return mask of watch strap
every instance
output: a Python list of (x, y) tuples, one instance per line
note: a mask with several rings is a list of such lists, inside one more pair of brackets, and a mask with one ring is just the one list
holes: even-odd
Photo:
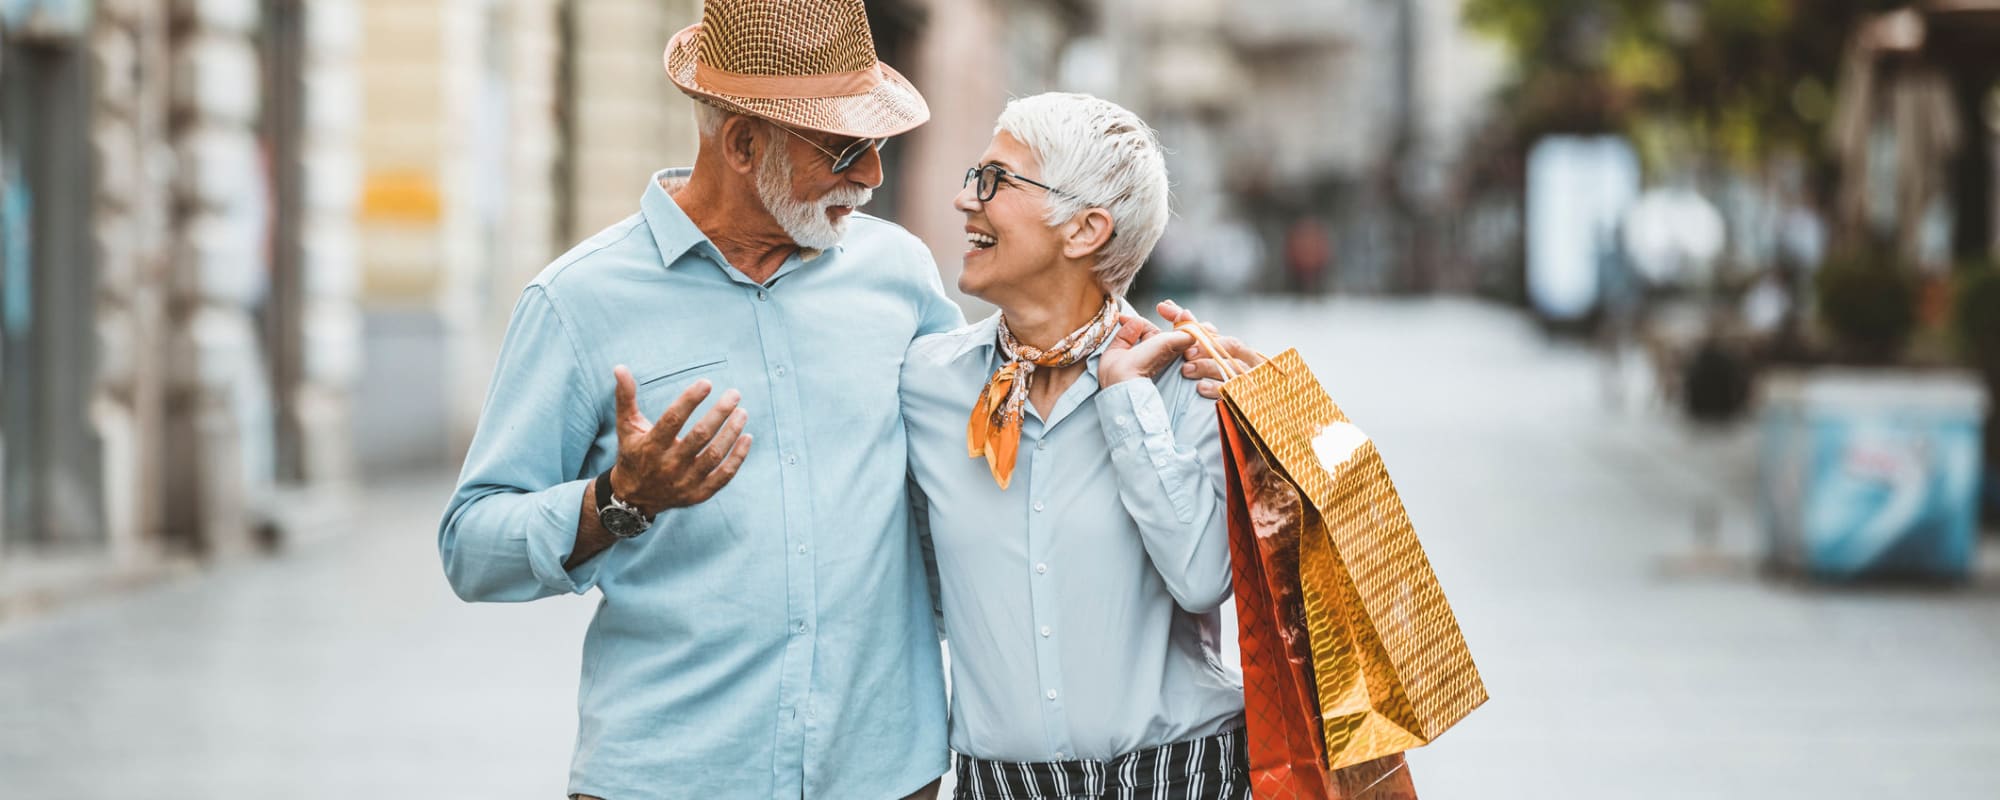
[(611, 470), (607, 470), (598, 476), (594, 482), (594, 507), (600, 511), (610, 506), (612, 497), (611, 482)]

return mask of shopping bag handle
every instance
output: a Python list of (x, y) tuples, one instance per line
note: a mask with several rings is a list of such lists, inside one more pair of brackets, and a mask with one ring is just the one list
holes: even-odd
[(1216, 342), (1206, 327), (1197, 321), (1191, 312), (1184, 312), (1181, 321), (1175, 325), (1175, 329), (1189, 333), (1204, 350), (1210, 353), (1222, 370), (1225, 382), (1243, 374), (1235, 368), (1234, 361)]

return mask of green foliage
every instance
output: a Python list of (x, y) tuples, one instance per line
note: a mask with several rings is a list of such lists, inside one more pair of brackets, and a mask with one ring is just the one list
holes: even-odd
[[(1536, 97), (1535, 85), (1552, 82), (1568, 86), (1598, 81), (1603, 88), (1568, 101), (1578, 105), (1611, 99), (1615, 127), (1626, 128), (1636, 119), (1671, 120), (1700, 148), (1743, 162), (1781, 151), (1815, 152), (1824, 138), (1831, 88), (1836, 85), (1843, 51), (1856, 25), (1866, 16), (1906, 5), (1908, 0), (1467, 0), (1462, 12), (1466, 25), (1506, 42), (1517, 59), (1525, 96)], [(1562, 125), (1565, 119), (1595, 116), (1586, 110), (1527, 107), (1517, 109), (1516, 125), (1530, 133)]]
[(1842, 358), (1855, 362), (1875, 364), (1893, 362), (1902, 352), (1916, 330), (1918, 320), (1917, 303), (1920, 289), (1914, 276), (1886, 256), (1843, 256), (1827, 262), (1816, 278), (1820, 318), (1833, 335)]

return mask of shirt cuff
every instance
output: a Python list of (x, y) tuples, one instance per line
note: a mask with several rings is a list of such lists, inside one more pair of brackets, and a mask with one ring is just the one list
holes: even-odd
[(537, 519), (528, 529), (527, 548), (531, 569), (539, 581), (549, 588), (579, 594), (586, 592), (595, 585), (598, 567), (604, 560), (603, 553), (571, 570), (562, 569), (575, 546), (582, 505), (585, 495), (592, 487), (592, 479), (583, 479), (558, 485), (536, 495)]
[(1095, 403), (1108, 445), (1118, 447), (1134, 436), (1166, 434), (1171, 438), (1171, 428), (1162, 397), (1153, 381), (1139, 376), (1102, 388), (1095, 397)]

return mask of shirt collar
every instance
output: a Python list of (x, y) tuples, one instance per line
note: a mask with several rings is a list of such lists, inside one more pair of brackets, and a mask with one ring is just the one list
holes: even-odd
[(650, 179), (641, 200), (642, 212), (653, 235), (663, 263), (670, 268), (689, 251), (705, 245), (707, 253), (719, 263), (722, 261), (719, 252), (674, 200), (668, 190), (662, 185), (663, 181), (682, 182), (692, 174), (692, 168), (670, 168), (654, 173)]
[[(672, 269), (688, 251), (699, 251), (719, 266), (726, 266), (726, 261), (719, 250), (678, 205), (663, 182), (677, 185), (685, 182), (692, 175), (692, 167), (666, 168), (653, 174), (641, 198), (642, 212), (652, 232), (664, 265)], [(795, 263), (773, 276), (773, 280), (803, 264), (812, 262), (823, 256), (843, 249), (840, 244), (823, 251), (800, 247)]]

